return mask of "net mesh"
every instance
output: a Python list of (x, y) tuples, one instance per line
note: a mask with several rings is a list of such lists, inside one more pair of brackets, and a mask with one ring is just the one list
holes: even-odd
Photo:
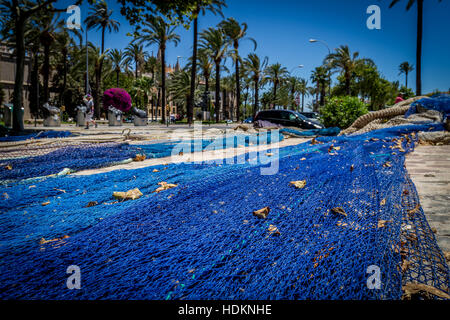
[[(0, 298), (29, 299), (400, 299), (403, 285), (408, 282), (423, 283), (449, 293), (449, 269), (426, 220), (415, 189), (404, 166), (405, 155), (414, 149), (418, 131), (444, 130), (440, 123), (392, 127), (358, 135), (318, 138), (306, 143), (280, 149), (277, 174), (261, 175), (261, 169), (267, 165), (249, 161), (254, 155), (246, 154), (244, 163), (174, 164), (130, 170), (123, 170), (82, 177), (65, 176), (41, 181), (15, 183), (1, 188)], [(66, 267), (77, 264), (81, 270), (81, 290), (67, 290)], [(138, 200), (119, 202), (112, 199), (112, 191), (124, 191), (138, 187), (144, 195)], [(370, 289), (367, 270), (371, 266), (379, 267), (381, 284), (380, 289)], [(178, 185), (174, 188), (154, 193), (162, 181)], [(267, 207), (271, 210), (265, 219), (255, 216), (252, 212)], [(291, 181), (305, 181), (303, 189), (292, 186)]]

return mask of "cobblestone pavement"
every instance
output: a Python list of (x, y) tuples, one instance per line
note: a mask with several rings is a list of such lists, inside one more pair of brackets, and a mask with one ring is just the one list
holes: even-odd
[(443, 251), (450, 251), (450, 153), (450, 145), (436, 146), (419, 146), (414, 151), (406, 157), (406, 167), (415, 185), (419, 195), (421, 204), (430, 226), (435, 228), (437, 241)]

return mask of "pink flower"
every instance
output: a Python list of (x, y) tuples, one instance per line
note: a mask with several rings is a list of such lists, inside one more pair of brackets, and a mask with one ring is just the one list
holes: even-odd
[(121, 88), (113, 88), (106, 90), (103, 95), (103, 105), (106, 110), (111, 106), (124, 112), (127, 112), (131, 107), (131, 98), (127, 91)]

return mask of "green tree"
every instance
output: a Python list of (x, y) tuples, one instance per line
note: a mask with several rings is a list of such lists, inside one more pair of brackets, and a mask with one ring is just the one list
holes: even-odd
[(209, 54), (211, 58), (215, 64), (215, 106), (216, 122), (219, 123), (220, 92), (220, 72), (222, 60), (225, 58), (227, 52), (227, 48), (229, 44), (226, 39), (221, 29), (211, 27), (204, 31), (200, 35), (200, 48), (205, 49)]
[(405, 87), (408, 88), (408, 73), (414, 70), (414, 67), (407, 62), (402, 62), (399, 66), (399, 75), (404, 74), (405, 74)]
[[(421, 81), (421, 63), (422, 47), (423, 25), (423, 4), (424, 0), (408, 0), (406, 8), (407, 12), (411, 8), (414, 3), (417, 3), (417, 30), (416, 53), (416, 95), (419, 96), (422, 94)], [(392, 0), (390, 4), (389, 8), (393, 8), (392, 7), (401, 0)], [(438, 1), (441, 2), (441, 0)]]
[[(190, 92), (190, 96), (193, 96), (195, 91), (195, 86), (196, 76), (198, 41), (198, 18), (199, 14), (205, 15), (206, 11), (209, 11), (214, 14), (220, 14), (223, 18), (222, 7), (226, 7), (225, 1), (221, 0), (197, 0), (195, 3), (195, 8), (193, 12), (193, 49), (191, 68), (191, 77)], [(189, 126), (192, 122), (193, 116), (193, 99), (191, 99), (187, 107), (187, 114)]]
[(165, 122), (166, 120), (166, 76), (165, 53), (167, 45), (172, 42), (175, 46), (179, 44), (180, 39), (179, 35), (175, 33), (176, 26), (172, 26), (167, 23), (162, 17), (153, 17), (148, 21), (144, 21), (144, 27), (142, 30), (142, 34), (139, 38), (139, 43), (145, 43), (148, 45), (157, 44), (161, 55), (161, 106), (163, 111), (162, 114), (162, 121)]
[(259, 105), (259, 93), (260, 83), (262, 80), (264, 71), (267, 66), (268, 62), (268, 57), (266, 57), (261, 61), (260, 57), (254, 53), (250, 53), (244, 60), (244, 66), (253, 82), (254, 86), (254, 101), (253, 112), (252, 116), (255, 117)]
[(343, 76), (345, 80), (345, 91), (347, 95), (351, 95), (351, 81), (355, 70), (359, 64), (365, 61), (365, 59), (358, 59), (359, 53), (357, 52), (351, 53), (347, 45), (341, 45), (336, 51), (329, 54), (325, 59), (325, 63), (332, 69), (340, 71)]
[(301, 111), (304, 112), (304, 100), (305, 96), (309, 94), (308, 89), (308, 82), (306, 79), (300, 78), (298, 89), (298, 91), (302, 96), (301, 107)]
[(107, 4), (105, 0), (101, 0), (95, 3), (88, 16), (85, 20), (88, 29), (95, 28), (101, 30), (101, 54), (105, 53), (104, 52), (105, 33), (107, 30), (110, 34), (113, 31), (118, 33), (120, 24), (119, 22), (111, 18), (112, 13), (113, 11), (109, 9)]
[(320, 110), (320, 115), (323, 122), (326, 127), (338, 127), (344, 129), (348, 127), (359, 117), (364, 114), (368, 113), (366, 105), (357, 97), (345, 96), (340, 97), (334, 97), (329, 100)]
[(328, 79), (328, 73), (327, 69), (323, 66), (319, 66), (321, 67), (316, 67), (313, 71), (311, 75), (311, 80), (316, 83), (316, 97), (315, 110), (317, 111), (318, 107), (324, 105), (325, 99), (326, 88)]
[(124, 59), (125, 63), (130, 64), (134, 63), (135, 65), (135, 78), (136, 80), (139, 76), (139, 71), (145, 62), (146, 58), (148, 57), (147, 53), (144, 52), (144, 48), (142, 44), (138, 43), (134, 43), (132, 42), (125, 48), (124, 53)]
[(231, 55), (233, 59), (235, 66), (235, 73), (236, 93), (237, 115), (237, 121), (240, 121), (240, 116), (239, 112), (240, 108), (240, 75), (239, 66), (241, 59), (239, 55), (239, 45), (241, 41), (246, 40), (250, 40), (254, 45), (254, 50), (256, 50), (257, 45), (256, 41), (252, 38), (246, 36), (248, 27), (246, 23), (239, 24), (234, 18), (229, 18), (223, 21), (218, 26), (222, 28), (225, 35), (233, 46), (234, 50)]
[[(51, 5), (58, 0), (37, 1), (29, 0), (25, 1), (21, 0), (0, 0), (0, 7), (1, 33), (6, 37), (14, 37), (14, 43), (16, 66), (13, 99), (13, 105), (16, 106), (13, 111), (13, 131), (23, 131), (23, 119), (21, 119), (21, 113), (20, 108), (23, 104), (23, 89), (25, 58), (25, 32), (30, 18), (35, 14), (43, 10), (52, 11), (65, 11), (65, 9), (56, 9)], [(82, 0), (77, 0), (75, 5), (79, 5)]]
[(273, 95), (272, 97), (274, 102), (276, 101), (277, 97), (277, 89), (280, 85), (284, 83), (289, 74), (286, 68), (282, 67), (280, 63), (276, 63), (271, 65), (270, 65), (265, 68), (265, 76), (266, 80), (272, 82), (273, 86)]
[(112, 66), (116, 74), (116, 87), (119, 87), (119, 77), (122, 70), (125, 65), (125, 61), (124, 63), (125, 58), (124, 54), (122, 50), (114, 49), (112, 49), (109, 53), (109, 58), (112, 64)]

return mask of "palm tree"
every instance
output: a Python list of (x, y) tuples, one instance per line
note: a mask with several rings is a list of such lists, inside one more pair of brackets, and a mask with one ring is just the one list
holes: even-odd
[(42, 71), (43, 75), (43, 101), (48, 103), (49, 97), (50, 61), (51, 52), (51, 48), (55, 41), (57, 31), (62, 27), (64, 23), (61, 19), (58, 23), (59, 16), (50, 11), (48, 12), (43, 12), (40, 16), (40, 22), (39, 24), (42, 29), (40, 33), (40, 41), (43, 47), (43, 67)]
[(220, 73), (221, 63), (225, 56), (227, 51), (228, 43), (221, 29), (215, 29), (211, 27), (201, 33), (200, 47), (204, 49), (209, 53), (212, 60), (214, 61), (216, 74), (215, 76), (216, 80), (215, 87), (215, 106), (216, 122), (219, 122), (220, 81)]
[(142, 44), (135, 43), (131, 42), (125, 49), (124, 52), (124, 58), (125, 63), (131, 64), (134, 63), (135, 65), (135, 78), (137, 79), (139, 75), (138, 73), (141, 68), (141, 67), (145, 62), (145, 60), (148, 56), (148, 54), (144, 52), (144, 48)]
[(190, 73), (186, 70), (181, 70), (173, 73), (169, 86), (168, 90), (170, 93), (173, 100), (177, 105), (188, 106), (195, 96), (190, 96), (190, 82), (191, 84)]
[(286, 77), (289, 75), (288, 70), (284, 67), (282, 67), (280, 63), (276, 63), (276, 64), (269, 65), (265, 70), (266, 78), (268, 81), (272, 82), (273, 86), (273, 101), (275, 102), (277, 98), (277, 90), (278, 86), (282, 84), (286, 81)]
[(254, 83), (254, 98), (253, 115), (254, 118), (258, 109), (259, 90), (260, 82), (262, 79), (264, 70), (267, 66), (268, 62), (268, 57), (266, 57), (261, 61), (258, 55), (254, 54), (255, 53), (251, 53), (244, 59), (244, 66), (252, 79)]
[(157, 16), (158, 17), (153, 17), (149, 20), (144, 22), (144, 27), (142, 30), (142, 36), (140, 36), (139, 41), (140, 44), (145, 42), (146, 45), (157, 44), (159, 48), (159, 50), (161, 57), (161, 104), (163, 112), (162, 113), (162, 121), (165, 122), (166, 118), (166, 76), (165, 53), (166, 47), (168, 43), (173, 42), (177, 46), (180, 40), (179, 35), (174, 32), (176, 27), (169, 24), (161, 17)]
[(119, 87), (119, 76), (125, 64), (124, 60), (125, 60), (124, 54), (122, 50), (114, 49), (113, 50), (109, 52), (109, 59), (111, 60), (113, 68), (116, 73), (116, 86)]
[(408, 73), (414, 70), (414, 67), (407, 62), (402, 62), (399, 66), (399, 75), (404, 73), (405, 75), (405, 87), (408, 88)]
[[(193, 40), (193, 50), (192, 59), (191, 74), (190, 95), (193, 96), (195, 91), (196, 67), (197, 61), (198, 23), (198, 18), (199, 14), (205, 15), (206, 11), (210, 11), (214, 14), (219, 13), (223, 17), (222, 13), (221, 8), (227, 6), (223, 0), (211, 0), (206, 3), (202, 3), (198, 0), (196, 3), (196, 7), (193, 13), (194, 20), (193, 21), (194, 26), (193, 31), (194, 35)], [(193, 100), (191, 100), (188, 105), (187, 108), (188, 121), (189, 125), (192, 123), (193, 115)]]
[(227, 20), (221, 22), (219, 25), (223, 30), (224, 34), (233, 45), (234, 51), (232, 54), (232, 57), (235, 64), (236, 99), (237, 107), (237, 121), (241, 120), (240, 119), (239, 111), (240, 109), (240, 82), (239, 75), (240, 77), (239, 66), (240, 59), (238, 50), (239, 48), (239, 43), (243, 40), (249, 40), (253, 42), (254, 46), (254, 50), (256, 50), (257, 45), (256, 41), (252, 38), (246, 37), (246, 32), (248, 27), (246, 23), (239, 24), (236, 20), (232, 18), (228, 18)]
[(355, 70), (359, 64), (369, 60), (367, 59), (358, 59), (359, 52), (350, 53), (349, 47), (346, 45), (342, 45), (333, 52), (326, 56), (324, 63), (326, 65), (331, 69), (338, 70), (343, 74), (345, 81), (345, 90), (347, 95), (350, 95), (350, 90), (351, 80), (353, 76)]
[(100, 0), (102, 1), (97, 2), (91, 10), (88, 17), (85, 20), (88, 29), (96, 27), (101, 30), (101, 54), (105, 53), (104, 52), (104, 48), (105, 32), (107, 29), (110, 34), (113, 31), (118, 32), (120, 24), (118, 21), (111, 19), (112, 11), (108, 9), (108, 6), (105, 0)]
[[(417, 30), (416, 53), (416, 95), (419, 96), (422, 94), (421, 85), (421, 64), (422, 44), (423, 22), (423, 4), (424, 0), (408, 0), (406, 8), (407, 12), (411, 8), (414, 3), (417, 2)], [(392, 8), (395, 4), (399, 2), (399, 0), (392, 0), (390, 4), (389, 8)], [(441, 2), (441, 0), (438, 1)]]
[(301, 78), (299, 82), (299, 85), (298, 92), (302, 94), (301, 111), (304, 112), (304, 97), (309, 94), (308, 89), (308, 81), (305, 79)]
[[(328, 72), (325, 66), (319, 66), (314, 69), (311, 76), (311, 80), (316, 83), (316, 102), (315, 107), (322, 106), (324, 105), (324, 100), (326, 88), (326, 86), (328, 78)], [(320, 100), (319, 98), (320, 95)]]

